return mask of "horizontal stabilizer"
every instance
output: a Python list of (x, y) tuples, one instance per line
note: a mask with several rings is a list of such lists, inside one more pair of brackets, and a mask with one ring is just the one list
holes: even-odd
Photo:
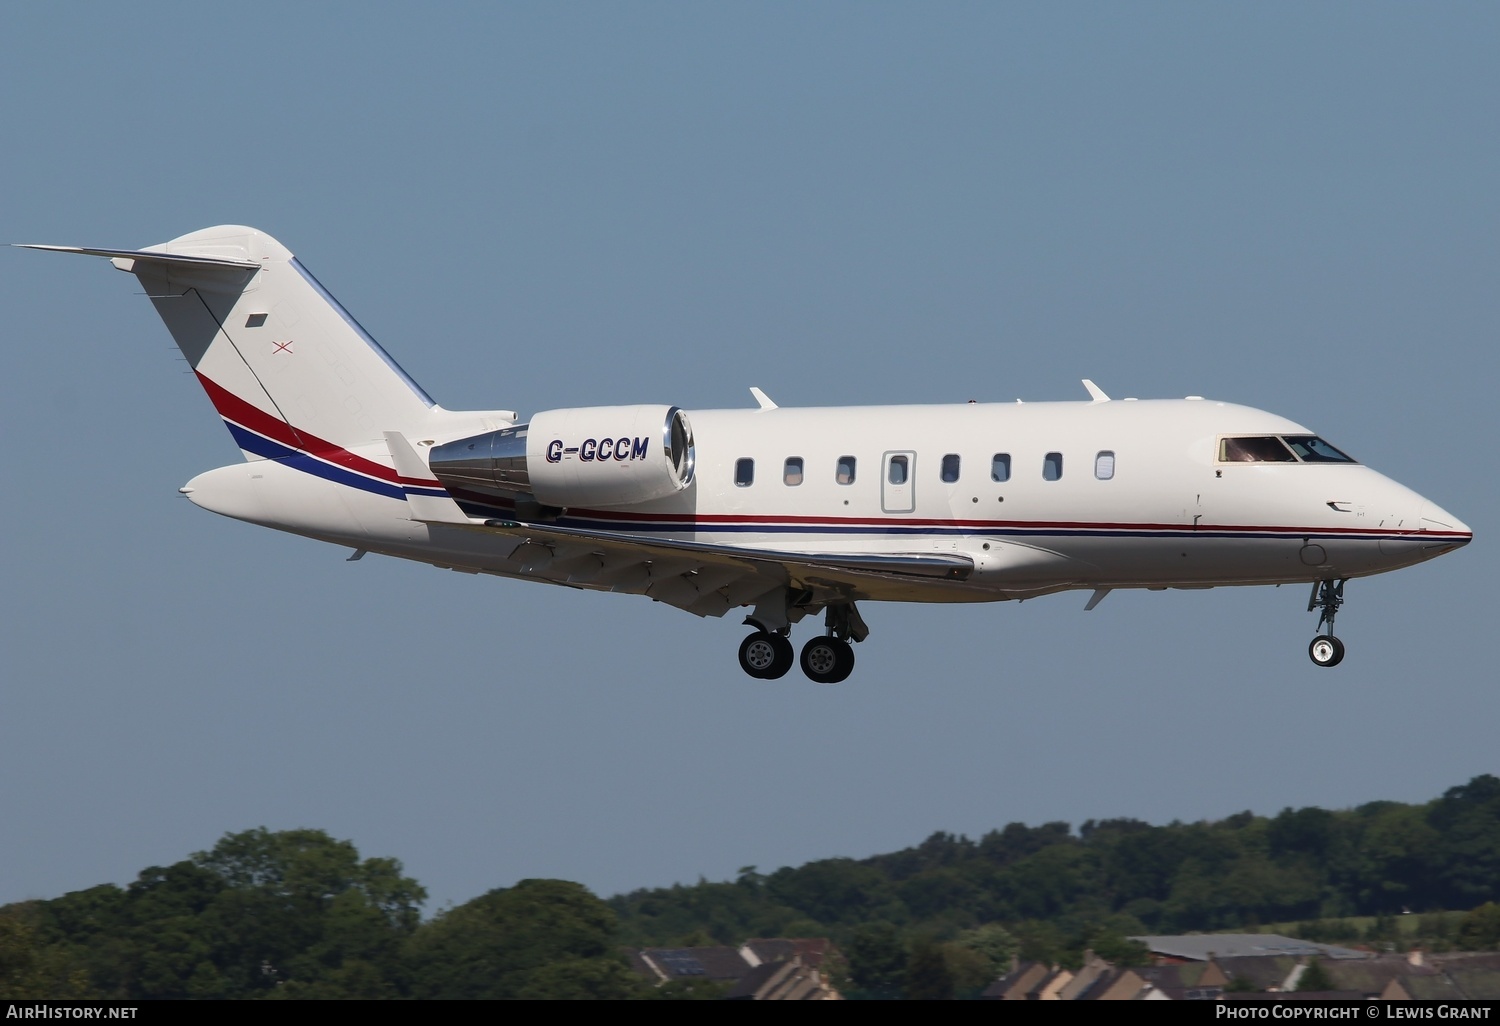
[(258, 270), (261, 265), (254, 261), (228, 259), (213, 257), (174, 254), (149, 250), (128, 250), (76, 247), (39, 244), (13, 244), (18, 248), (28, 248), (38, 250), (78, 254), (145, 262), (168, 266), (195, 267), (215, 267), (246, 270)]

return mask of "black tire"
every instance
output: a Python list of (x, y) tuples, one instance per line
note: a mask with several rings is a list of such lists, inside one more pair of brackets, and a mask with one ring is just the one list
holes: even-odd
[(739, 648), (738, 657), (741, 668), (749, 675), (758, 679), (776, 679), (786, 674), (794, 660), (794, 652), (790, 642), (780, 635), (758, 631), (744, 638)]
[(781, 678), (789, 671), (796, 662), (797, 656), (795, 649), (787, 637), (780, 634), (771, 634), (772, 643), (776, 649), (776, 657), (770, 668), (763, 674), (763, 678), (768, 680)]
[(841, 682), (849, 676), (854, 666), (854, 657), (851, 645), (838, 639), (829, 637), (814, 637), (803, 647), (800, 662), (804, 674), (815, 683), (829, 685)]
[(1340, 640), (1331, 635), (1321, 635), (1314, 638), (1309, 647), (1309, 656), (1314, 663), (1321, 667), (1332, 667), (1338, 665), (1343, 659), (1345, 652), (1345, 646)]

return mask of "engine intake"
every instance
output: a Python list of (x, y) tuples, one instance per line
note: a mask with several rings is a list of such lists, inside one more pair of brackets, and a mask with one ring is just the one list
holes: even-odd
[(518, 502), (529, 500), (546, 507), (593, 506), (630, 506), (675, 494), (692, 483), (695, 457), (691, 427), (684, 412), (675, 407), (644, 405), (566, 409), (540, 412), (529, 423), (452, 441), (431, 449), (429, 469), (445, 487)]

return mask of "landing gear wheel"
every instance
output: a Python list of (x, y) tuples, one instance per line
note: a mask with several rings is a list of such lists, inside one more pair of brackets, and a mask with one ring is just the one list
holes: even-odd
[(794, 650), (789, 640), (778, 634), (756, 632), (746, 637), (739, 647), (738, 658), (742, 669), (752, 677), (769, 680), (783, 677), (791, 667), (795, 659)]
[(1326, 667), (1333, 667), (1340, 663), (1345, 653), (1345, 646), (1339, 639), (1331, 635), (1321, 635), (1313, 639), (1309, 647), (1309, 655), (1313, 662), (1319, 666)]
[(854, 655), (851, 647), (848, 643), (833, 637), (814, 637), (803, 647), (801, 655), (801, 667), (808, 678), (819, 684), (836, 684), (846, 679), (852, 671), (854, 664)]

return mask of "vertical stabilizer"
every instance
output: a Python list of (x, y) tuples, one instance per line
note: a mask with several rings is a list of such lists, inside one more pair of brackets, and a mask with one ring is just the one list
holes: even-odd
[(349, 453), (372, 445), (385, 454), (384, 431), (398, 430), (414, 436), (428, 419), (434, 403), (285, 247), (269, 236), (245, 226), (221, 226), (198, 231), (141, 251), (70, 250), (110, 257), (115, 266), (135, 274), (247, 458), (283, 458), (299, 452), (351, 466), (361, 460)]

